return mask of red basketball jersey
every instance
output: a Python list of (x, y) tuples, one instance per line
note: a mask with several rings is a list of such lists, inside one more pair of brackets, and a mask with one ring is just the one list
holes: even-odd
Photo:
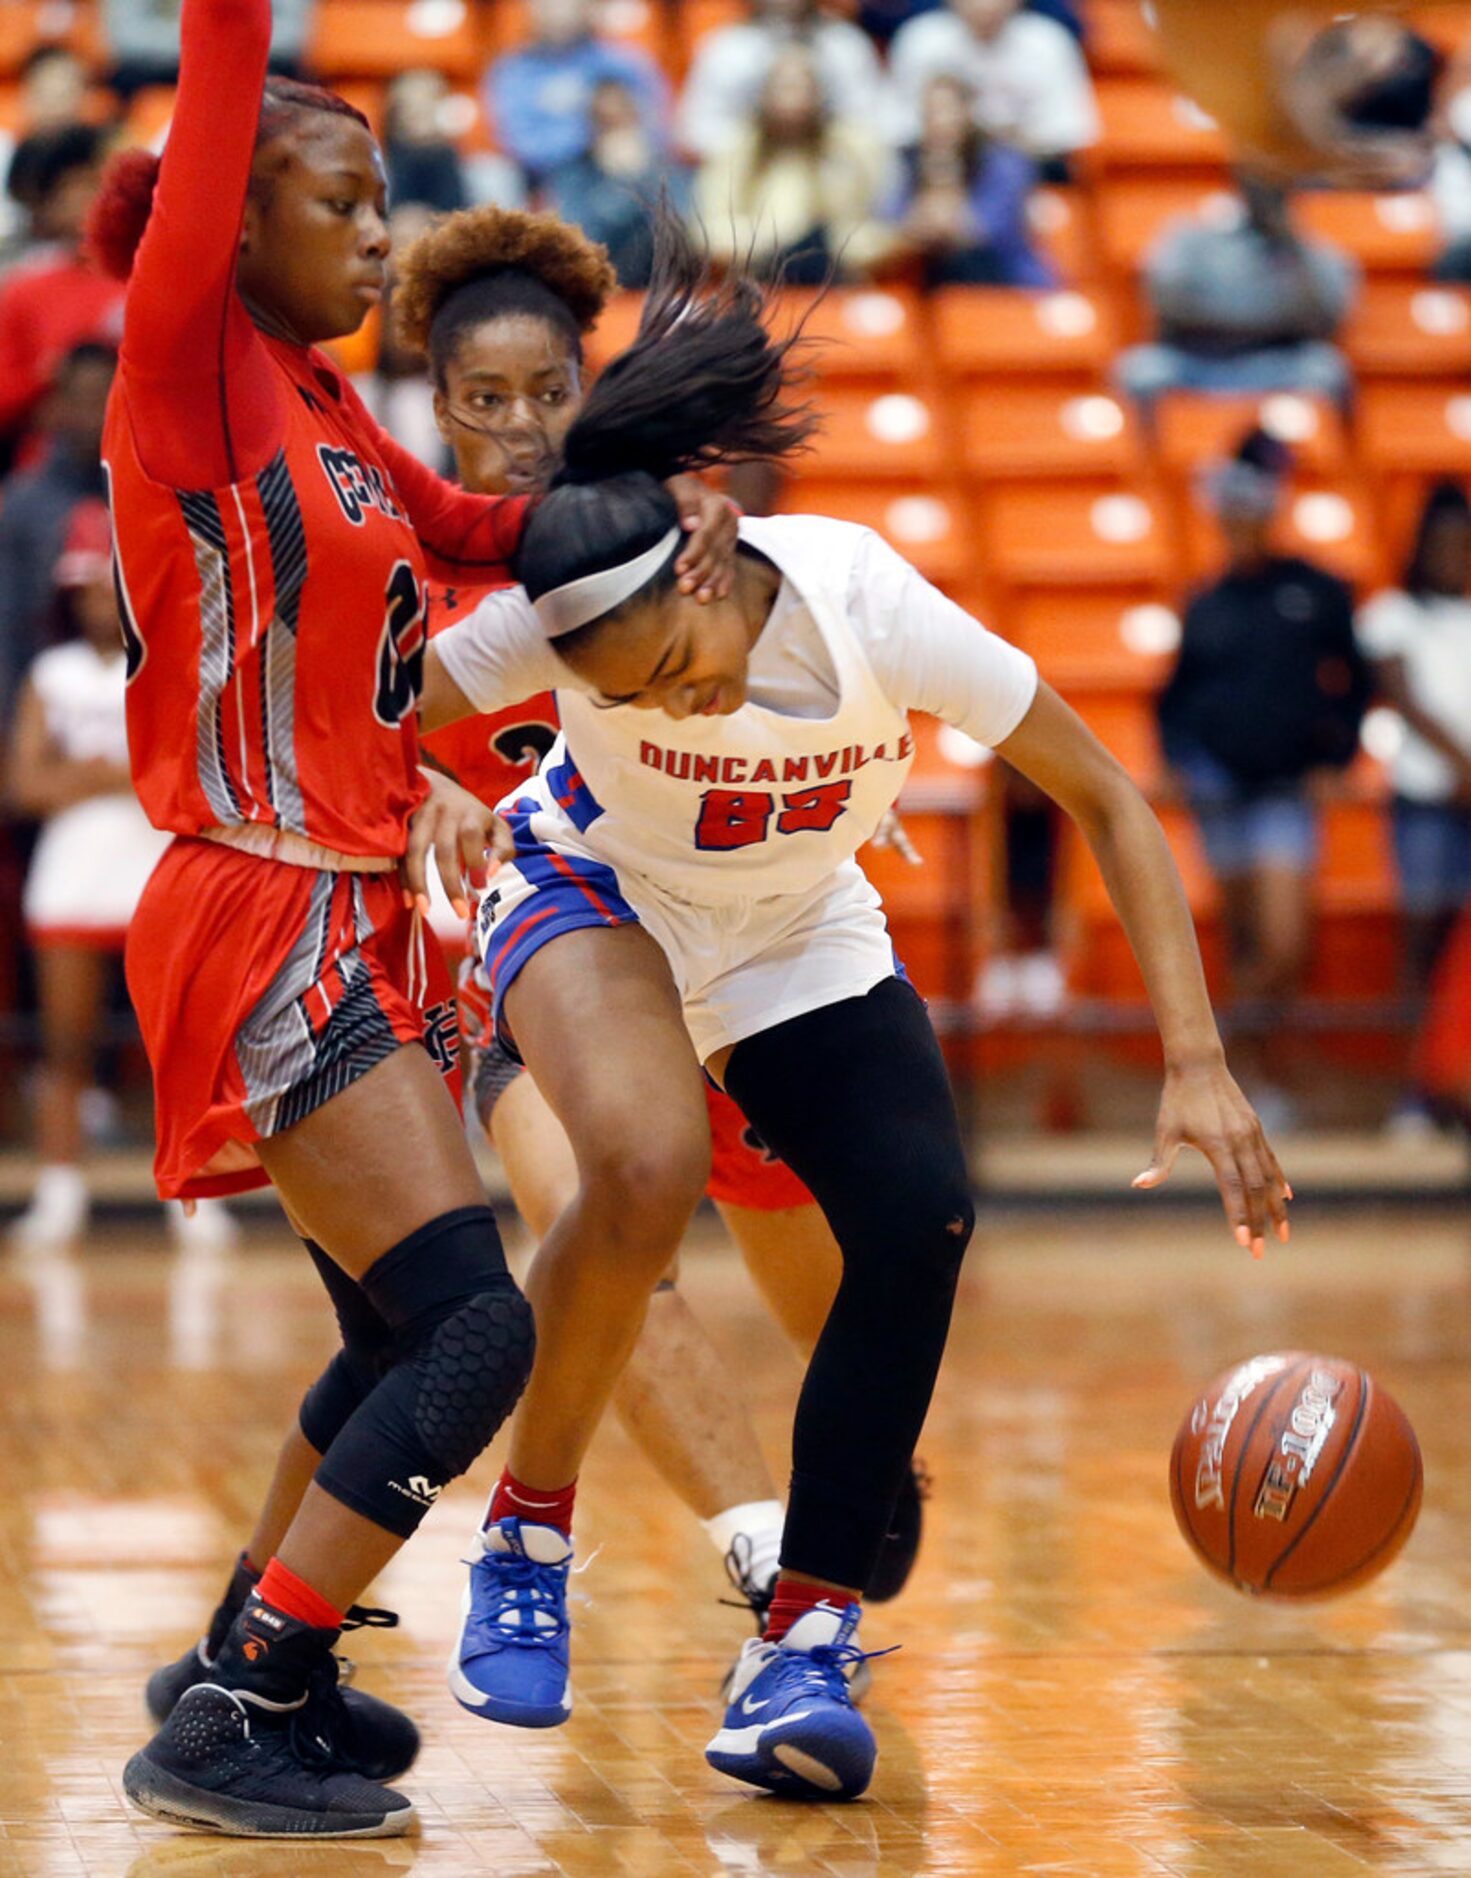
[[(532, 773), (553, 743), (560, 727), (554, 695), (548, 692), (498, 712), (468, 717), (424, 737), (425, 746), (463, 786), (492, 806), (516, 788)], [(431, 582), (428, 605), (428, 636), (432, 637), (471, 612), (484, 595), (509, 582), (488, 586), (448, 586)]]
[(115, 523), (120, 595), (128, 654), (128, 726), (135, 782), (154, 825), (181, 833), (256, 822), (283, 828), (342, 852), (367, 856), (400, 852), (405, 820), (425, 792), (417, 770), (416, 714), (424, 642), (424, 558), (392, 480), (338, 373), (321, 354), (266, 341), (279, 373), (285, 440), (263, 471), (241, 482), (200, 492), (176, 491), (149, 479), (134, 447), (126, 374), (110, 406), (104, 444)]

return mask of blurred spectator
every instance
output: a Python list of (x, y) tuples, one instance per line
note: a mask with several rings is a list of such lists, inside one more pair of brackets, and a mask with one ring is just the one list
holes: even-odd
[(116, 353), (110, 347), (88, 342), (72, 349), (59, 364), (39, 413), (40, 427), (49, 447), (38, 467), (15, 475), (4, 485), (0, 508), (0, 740), (8, 728), (15, 692), (22, 673), (42, 647), (50, 621), (51, 572), (58, 560), (72, 512), (81, 501), (102, 498), (105, 488), (100, 456), (105, 409), (116, 366)]
[(1462, 61), (1461, 82), (1453, 85), (1441, 112), (1443, 134), (1436, 153), (1430, 188), (1444, 248), (1433, 270), (1438, 279), (1461, 283), (1471, 282), (1471, 61)]
[(414, 202), (444, 214), (469, 205), (469, 195), (459, 153), (444, 128), (444, 112), (450, 89), (443, 74), (428, 67), (399, 73), (388, 89), (383, 144), (390, 202), (396, 206)]
[(705, 160), (696, 179), (696, 209), (712, 254), (721, 260), (740, 259), (760, 273), (799, 285), (821, 283), (835, 264), (843, 272), (861, 272), (871, 257), (889, 246), (888, 232), (873, 218), (890, 160), (885, 146), (863, 120), (834, 117), (828, 109), (812, 54), (798, 43), (779, 52), (766, 74), (755, 118), (724, 151)]
[(657, 66), (641, 50), (596, 37), (592, 0), (529, 0), (530, 42), (493, 63), (487, 78), (487, 102), (501, 145), (537, 183), (561, 166), (585, 155), (593, 139), (591, 104), (596, 88), (608, 79), (622, 83), (637, 101), (642, 125), (653, 139), (662, 140), (668, 100), (666, 83)]
[[(1229, 550), (1224, 574), (1193, 596), (1186, 611), (1179, 659), (1158, 703), (1163, 750), (1197, 819), (1209, 863), (1221, 889), (1235, 994), (1247, 1008), (1239, 1013), (1250, 1058), (1264, 1074), (1267, 1040), (1285, 1005), (1300, 992), (1309, 959), (1311, 881), (1317, 853), (1317, 812), (1309, 783), (1315, 771), (1343, 768), (1354, 758), (1369, 679), (1354, 639), (1352, 597), (1344, 582), (1315, 565), (1273, 552), (1271, 534), (1290, 461), (1283, 444), (1257, 430), (1210, 480), (1210, 495)], [(1264, 1082), (1258, 1091), (1275, 1111), (1268, 1127), (1288, 1120), (1281, 1092)]]
[(557, 214), (606, 247), (622, 286), (645, 289), (649, 282), (653, 256), (653, 209), (665, 192), (677, 212), (686, 212), (690, 201), (689, 179), (683, 168), (665, 162), (642, 117), (637, 99), (621, 81), (605, 80), (595, 88), (591, 105), (592, 142), (583, 156), (557, 169), (548, 180), (547, 193)]
[[(108, 82), (126, 100), (147, 86), (176, 84), (179, 68), (181, 0), (102, 0), (102, 25), (108, 52), (114, 64)], [(315, 0), (271, 0), (273, 22), (270, 61), (272, 71), (293, 76), (301, 74)]]
[(872, 121), (883, 84), (882, 71), (872, 42), (859, 27), (819, 7), (818, 0), (750, 0), (751, 18), (711, 32), (700, 41), (679, 105), (678, 134), (681, 146), (699, 159), (723, 153), (741, 137), (755, 114), (771, 68), (781, 52), (794, 45), (804, 48), (810, 57), (829, 112), (841, 119)]
[[(899, 28), (920, 14), (936, 11), (945, 4), (945, 0), (860, 0), (856, 17), (863, 30), (881, 44), (887, 45)], [(1025, 0), (1027, 10), (1053, 19), (1063, 26), (1081, 43), (1085, 41), (1084, 21), (1072, 0)]]
[(922, 133), (918, 146), (902, 154), (902, 179), (884, 214), (895, 227), (898, 247), (921, 256), (926, 287), (960, 283), (1044, 287), (1054, 284), (1052, 269), (1031, 247), (1028, 202), (1038, 177), (1034, 163), (1021, 152), (993, 142), (975, 123), (970, 92), (958, 78), (940, 77), (929, 82), (922, 101)]
[(1302, 240), (1292, 227), (1286, 190), (1257, 176), (1240, 177), (1242, 207), (1236, 219), (1222, 226), (1202, 219), (1166, 230), (1148, 261), (1144, 286), (1159, 328), (1159, 340), (1126, 350), (1116, 365), (1119, 384), (1147, 410), (1159, 396), (1176, 389), (1216, 392), (1296, 391), (1330, 397), (1347, 409), (1352, 395), (1351, 368), (1334, 341), (1358, 291), (1359, 273), (1353, 260), (1329, 244)]
[[(48, 568), (63, 641), (38, 656), (23, 688), (8, 768), (7, 788), (14, 807), (45, 822), (27, 876), (22, 908), (35, 958), (43, 1047), (37, 1118), (40, 1169), (30, 1204), (11, 1228), (11, 1241), (32, 1249), (58, 1248), (76, 1237), (85, 1224), (90, 1204), (82, 1164), (82, 1105), (102, 1036), (109, 976), (142, 891), (170, 836), (151, 827), (131, 788), (125, 718), (126, 664), (111, 565), (111, 531), (105, 502), (92, 498), (73, 509), (60, 558)], [(230, 1227), (217, 1202), (186, 1224), (177, 1204), (170, 1214), (182, 1237), (217, 1243)]]
[(1358, 615), (1359, 644), (1370, 661), (1379, 692), (1404, 720), (1404, 738), (1391, 763), (1393, 829), (1405, 931), (1406, 974), (1410, 990), (1422, 996), (1459, 910), (1471, 901), (1471, 597), (1471, 507), (1461, 486), (1445, 482), (1429, 494), (1401, 587), (1378, 595)]
[(1015, 145), (1056, 176), (1065, 174), (1067, 158), (1096, 141), (1101, 127), (1087, 67), (1075, 39), (1055, 20), (1021, 8), (1018, 0), (951, 0), (945, 9), (915, 18), (896, 34), (890, 50), (891, 106), (894, 139), (903, 146), (919, 141), (925, 87), (937, 76), (961, 78), (973, 91), (977, 124), (995, 139)]
[[(51, 45), (35, 48), (20, 68), (17, 122), (21, 137), (58, 129), (81, 122), (88, 75), (78, 58), (65, 46)], [(0, 208), (0, 242), (6, 243), (29, 230), (29, 210), (10, 191), (8, 186)], [(9, 129), (0, 129), (0, 175), (8, 178), (18, 141)], [(0, 266), (5, 259), (0, 249)]]
[(29, 173), (34, 189), (32, 214), (39, 245), (0, 282), (0, 448), (10, 460), (27, 435), (37, 406), (59, 363), (73, 347), (91, 338), (115, 343), (121, 332), (124, 285), (103, 275), (82, 252), (83, 221), (97, 189), (107, 134), (93, 127), (78, 125), (28, 138), (14, 161), (18, 164), (31, 146), (45, 142)]

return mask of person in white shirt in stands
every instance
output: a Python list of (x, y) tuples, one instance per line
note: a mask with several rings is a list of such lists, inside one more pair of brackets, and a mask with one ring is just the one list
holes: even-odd
[(1056, 20), (1022, 8), (1019, 0), (950, 0), (945, 8), (913, 18), (896, 33), (890, 48), (890, 135), (901, 148), (919, 141), (925, 88), (939, 75), (961, 79), (974, 93), (977, 124), (990, 136), (1023, 150), (1053, 179), (1066, 175), (1067, 159), (1097, 141), (1101, 126), (1088, 70), (1076, 40)]
[[(520, 1507), (569, 1505), (577, 1472), (658, 1279), (703, 1189), (710, 1154), (701, 1072), (729, 1090), (766, 1143), (806, 1181), (838, 1239), (844, 1272), (797, 1406), (781, 1570), (763, 1639), (746, 1644), (708, 1760), (730, 1777), (798, 1799), (849, 1800), (867, 1788), (877, 1750), (850, 1696), (861, 1596), (931, 1396), (974, 1213), (963, 1143), (937, 1040), (893, 950), (879, 899), (854, 857), (896, 799), (913, 758), (909, 711), (928, 710), (992, 747), (1073, 814), (1093, 849), (1140, 960), (1162, 1036), (1166, 1069), (1153, 1162), (1135, 1184), (1158, 1185), (1185, 1141), (1210, 1157), (1239, 1243), (1260, 1253), (1271, 1225), (1285, 1239), (1287, 1186), (1255, 1115), (1226, 1068), (1180, 879), (1159, 826), (1130, 778), (1021, 654), (943, 597), (869, 529), (808, 514), (743, 520), (731, 594), (699, 609), (672, 582), (680, 531), (661, 473), (798, 450), (815, 426), (810, 408), (792, 403), (789, 349), (766, 332), (762, 291), (736, 271), (712, 288), (680, 232), (665, 225), (639, 340), (597, 380), (564, 437), (562, 466), (529, 520), (515, 566), (525, 588), (493, 595), (428, 646), (421, 717), (426, 729), (554, 686), (563, 730), (538, 773), (479, 825), (506, 859), (479, 903), (477, 934), (502, 1045), (520, 1054), (573, 1142), (580, 1191), (539, 1249), (532, 1280), (538, 1351), (501, 1482)], [(567, 1714), (569, 1523), (505, 1513), (476, 1534), (451, 1686), (525, 1692), (527, 1726), (558, 1723)], [(411, 891), (425, 870), (422, 833), (405, 861)]]
[(882, 70), (873, 43), (859, 27), (821, 8), (816, 0), (751, 0), (751, 17), (707, 34), (699, 43), (678, 107), (676, 140), (689, 155), (702, 159), (723, 153), (745, 131), (756, 114), (766, 80), (779, 54), (793, 45), (804, 47), (813, 62), (828, 110), (839, 118), (872, 121), (883, 86)]
[(1446, 482), (1430, 491), (1401, 587), (1377, 595), (1358, 613), (1357, 634), (1383, 698), (1401, 714), (1405, 736), (1391, 762), (1394, 839), (1404, 925), (1406, 978), (1413, 993), (1423, 994), (1457, 915), (1471, 900), (1471, 596), (1471, 506), (1461, 485)]
[[(104, 1018), (109, 964), (119, 962), (131, 914), (169, 837), (151, 827), (133, 791), (128, 764), (125, 712), (126, 661), (112, 576), (110, 523), (104, 502), (91, 498), (75, 506), (54, 575), (60, 624), (73, 635), (37, 656), (21, 692), (7, 778), (9, 799), (19, 811), (45, 819), (26, 879), (22, 910), (34, 955), (44, 1052), (38, 1091), (39, 1174), (30, 1204), (10, 1229), (11, 1242), (31, 1251), (61, 1248), (82, 1233), (90, 1206), (82, 1158), (81, 1106)], [(167, 1210), (177, 1236), (198, 1247), (221, 1245), (233, 1234), (229, 1216), (218, 1201), (204, 1201), (187, 1220), (178, 1201)]]

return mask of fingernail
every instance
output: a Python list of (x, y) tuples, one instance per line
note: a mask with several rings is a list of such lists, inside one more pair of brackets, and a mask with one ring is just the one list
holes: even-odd
[(414, 897), (409, 890), (404, 889), (402, 897), (405, 909), (412, 910), (414, 906)]
[(1295, 1197), (1293, 1189), (1289, 1183), (1284, 1182), (1284, 1190), (1285, 1196), (1288, 1201), (1292, 1201)]
[(1131, 1185), (1134, 1188), (1141, 1188), (1146, 1184), (1148, 1176), (1146, 1172), (1138, 1175), (1132, 1180)]
[(469, 904), (466, 899), (457, 897), (451, 902), (453, 910), (462, 919), (468, 919), (470, 910)]
[(1254, 1259), (1261, 1259), (1265, 1252), (1265, 1242), (1263, 1237), (1257, 1237), (1251, 1241), (1251, 1253)]
[(1235, 1229), (1236, 1242), (1244, 1249), (1249, 1247), (1251, 1243), (1251, 1235), (1248, 1226), (1242, 1225)]
[(414, 904), (421, 915), (428, 916), (431, 910), (431, 903), (427, 892), (416, 895)]
[(1281, 1243), (1289, 1243), (1291, 1234), (1290, 1224), (1286, 1221), (1281, 1221), (1277, 1227), (1277, 1234)]

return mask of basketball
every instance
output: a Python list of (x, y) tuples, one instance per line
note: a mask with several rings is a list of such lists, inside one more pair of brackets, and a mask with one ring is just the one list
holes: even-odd
[(1413, 1529), (1421, 1501), (1423, 1469), (1416, 1435), (1400, 1406), (1364, 1369), (1345, 1359), (1301, 1352), (1257, 1355), (1215, 1378), (1188, 1411), (1175, 1440), (1171, 1460), (1171, 1495), (1176, 1519), (1186, 1540), (1208, 1568), (1247, 1593), (1284, 1598), (1332, 1596), (1367, 1582), (1393, 1561)]

